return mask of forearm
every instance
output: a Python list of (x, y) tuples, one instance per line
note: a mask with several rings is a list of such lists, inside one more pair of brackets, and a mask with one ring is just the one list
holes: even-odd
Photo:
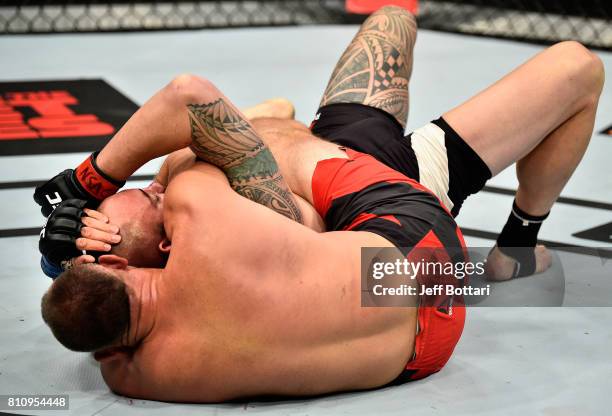
[(294, 196), (285, 182), (272, 153), (242, 113), (236, 108), (216, 89), (217, 94), (194, 102), (188, 105), (192, 136), (191, 150), (201, 159), (218, 167), (224, 171), (233, 189), (240, 194), (254, 201), (270, 208), (298, 222), (303, 223), (303, 216)]
[(98, 166), (108, 175), (118, 180), (125, 180), (139, 168), (149, 161), (185, 147), (191, 143), (191, 135), (189, 122), (186, 112), (184, 97), (186, 85), (179, 77), (159, 91), (140, 108), (100, 152), (97, 158)]

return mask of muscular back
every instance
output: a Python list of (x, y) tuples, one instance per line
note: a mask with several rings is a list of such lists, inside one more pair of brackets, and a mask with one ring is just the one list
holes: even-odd
[(264, 394), (310, 395), (333, 391), (374, 387), (386, 383), (399, 374), (412, 353), (415, 329), (415, 310), (411, 308), (360, 308), (360, 270), (359, 259), (361, 246), (389, 246), (388, 242), (374, 234), (354, 232), (319, 234), (233, 192), (223, 174), (215, 168), (201, 164), (178, 176), (171, 184), (167, 192), (165, 222), (173, 244), (171, 255), (159, 288), (158, 317), (154, 328), (130, 361), (123, 366), (122, 377), (113, 377), (108, 369), (105, 377), (114, 390), (130, 396), (172, 401), (210, 402)]

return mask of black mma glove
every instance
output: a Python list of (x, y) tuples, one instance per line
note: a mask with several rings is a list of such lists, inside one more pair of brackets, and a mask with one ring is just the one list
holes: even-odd
[(47, 222), (40, 233), (39, 250), (44, 257), (46, 261), (51, 263), (57, 267), (61, 267), (62, 262), (81, 255), (83, 252), (76, 248), (76, 239), (80, 237), (80, 233), (83, 226), (81, 219), (85, 214), (83, 210), (87, 203), (85, 200), (74, 199), (70, 199), (60, 203), (47, 219)]
[(36, 187), (34, 195), (35, 202), (41, 206), (41, 211), (44, 216), (49, 216), (54, 209), (63, 201), (70, 199), (78, 199), (86, 201), (86, 207), (92, 208), (96, 208), (101, 201), (117, 192), (125, 183), (125, 181), (117, 181), (110, 177), (100, 170), (96, 163), (97, 151), (91, 155), (75, 169), (69, 169), (65, 170), (48, 181), (44, 184)]

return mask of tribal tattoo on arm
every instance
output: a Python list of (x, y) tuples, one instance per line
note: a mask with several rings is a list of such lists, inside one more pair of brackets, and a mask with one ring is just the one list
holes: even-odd
[(190, 120), (192, 139), (191, 149), (201, 159), (218, 167), (224, 171), (233, 189), (239, 194), (303, 224), (302, 214), (290, 190), (283, 179), (273, 155), (245, 118), (230, 104), (221, 98), (211, 103), (203, 104), (191, 104), (187, 106)]
[(336, 103), (359, 103), (382, 109), (392, 115), (405, 127), (407, 119), (409, 103), (408, 94), (408, 85), (412, 70), (412, 52), (416, 38), (416, 20), (412, 14), (398, 7), (384, 7), (369, 17), (363, 24), (360, 30), (342, 56), (336, 66), (323, 96), (320, 106)]

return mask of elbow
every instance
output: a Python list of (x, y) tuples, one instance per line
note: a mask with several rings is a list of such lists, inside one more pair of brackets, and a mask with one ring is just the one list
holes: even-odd
[(176, 77), (164, 88), (163, 92), (168, 98), (172, 102), (183, 107), (192, 104), (200, 104), (207, 103), (214, 100), (220, 94), (212, 82), (205, 78), (190, 74), (183, 74)]

